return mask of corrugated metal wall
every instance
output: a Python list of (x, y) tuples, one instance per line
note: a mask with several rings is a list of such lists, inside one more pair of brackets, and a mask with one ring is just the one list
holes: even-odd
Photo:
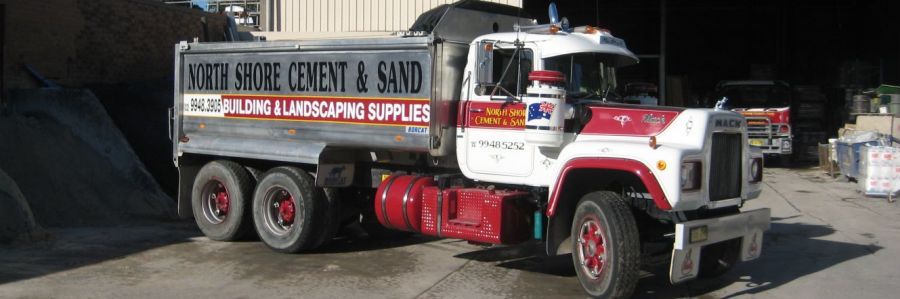
[[(264, 0), (262, 9), (263, 30), (268, 31), (308, 33), (325, 32), (350, 32), (383, 31), (391, 32), (407, 30), (419, 14), (442, 4), (450, 4), (456, 0)], [(521, 7), (523, 0), (489, 0), (487, 1)]]

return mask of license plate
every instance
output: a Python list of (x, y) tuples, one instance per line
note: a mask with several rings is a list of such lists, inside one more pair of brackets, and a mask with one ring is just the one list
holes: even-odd
[(762, 139), (750, 139), (749, 141), (751, 146), (760, 146), (764, 145), (766, 140)]

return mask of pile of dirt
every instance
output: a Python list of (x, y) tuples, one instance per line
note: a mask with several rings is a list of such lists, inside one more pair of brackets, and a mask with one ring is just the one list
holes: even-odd
[(158, 185), (148, 173), (92, 93), (85, 90), (32, 90), (11, 92), (10, 100), (0, 116), (0, 166), (16, 183), (37, 223), (46, 227), (64, 227), (111, 224), (142, 218), (170, 218), (174, 216), (174, 201), (160, 190)]
[(169, 138), (167, 113), (172, 104), (174, 87), (172, 77), (163, 79), (114, 84), (92, 85), (88, 87), (97, 97), (108, 113), (117, 128), (121, 131), (135, 153), (148, 171), (170, 197), (175, 197), (178, 189), (178, 174), (177, 169), (172, 162), (172, 143)]
[(23, 237), (27, 237), (40, 230), (40, 227), (36, 224), (32, 213), (29, 206), (14, 180), (7, 175), (1, 168), (0, 171), (0, 243), (10, 242)]

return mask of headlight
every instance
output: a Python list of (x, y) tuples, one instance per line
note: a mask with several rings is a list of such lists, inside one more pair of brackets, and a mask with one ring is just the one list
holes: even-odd
[(761, 158), (755, 158), (750, 161), (749, 173), (750, 183), (756, 183), (762, 181), (763, 159)]
[(683, 162), (681, 166), (681, 184), (682, 190), (693, 190), (700, 189), (701, 185), (701, 172), (702, 168), (700, 162)]

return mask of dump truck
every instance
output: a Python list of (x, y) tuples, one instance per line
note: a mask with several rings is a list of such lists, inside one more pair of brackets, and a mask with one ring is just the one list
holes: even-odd
[(672, 284), (722, 274), (737, 262), (759, 257), (771, 214), (767, 208), (741, 212), (743, 203), (760, 195), (763, 163), (762, 154), (748, 145), (746, 119), (733, 111), (619, 104), (606, 101), (616, 88), (616, 69), (639, 63), (637, 56), (607, 29), (591, 26), (572, 27), (551, 8), (550, 24), (538, 24), (517, 8), (476, 1), (463, 1), (438, 7), (421, 15), (409, 30), (388, 37), (213, 43), (181, 42), (175, 46), (175, 95), (170, 119), (174, 161), (179, 171), (178, 214), (194, 218), (201, 231), (212, 240), (230, 241), (254, 233), (274, 251), (292, 253), (307, 251), (327, 244), (344, 225), (362, 225), (371, 236), (384, 236), (393, 231), (464, 240), (485, 245), (541, 244), (549, 255), (571, 254), (577, 276), (586, 293), (594, 297), (628, 297), (635, 289), (641, 265), (665, 259)]

